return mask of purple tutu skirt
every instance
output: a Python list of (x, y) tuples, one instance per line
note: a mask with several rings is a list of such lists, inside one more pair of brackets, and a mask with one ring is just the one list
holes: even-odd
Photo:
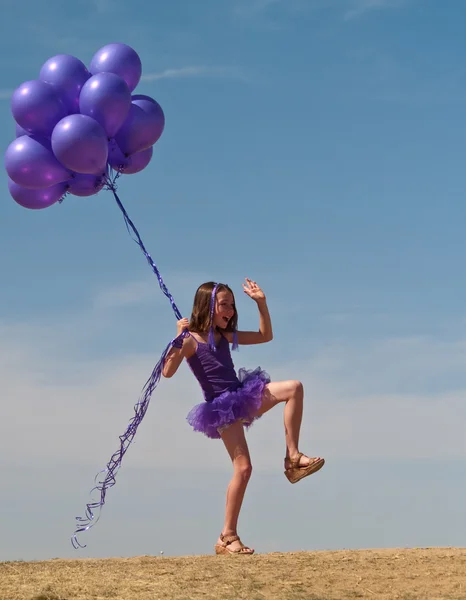
[(209, 402), (205, 401), (193, 407), (187, 416), (187, 420), (194, 430), (204, 433), (209, 438), (217, 439), (221, 437), (220, 432), (238, 420), (242, 421), (246, 429), (258, 418), (257, 414), (262, 404), (262, 397), (265, 386), (270, 382), (270, 376), (259, 367), (253, 370), (239, 369), (238, 376), (241, 385), (236, 390), (224, 392)]

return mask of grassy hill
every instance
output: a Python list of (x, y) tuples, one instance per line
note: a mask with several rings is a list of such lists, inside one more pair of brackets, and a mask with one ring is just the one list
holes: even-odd
[(95, 599), (134, 600), (185, 600), (189, 599), (218, 600), (330, 600), (342, 600), (359, 598), (412, 600), (429, 599), (443, 600), (466, 599), (466, 549), (450, 548), (428, 548), (424, 549), (406, 549), (277, 553), (248, 556), (137, 557), (129, 558), (65, 560), (61, 559), (39, 562), (0, 562), (0, 600), (91, 600)]

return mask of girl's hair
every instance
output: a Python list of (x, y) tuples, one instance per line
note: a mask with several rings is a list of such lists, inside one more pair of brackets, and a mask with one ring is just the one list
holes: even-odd
[[(216, 295), (221, 292), (228, 292), (232, 294), (234, 303), (234, 296), (233, 292), (229, 286), (225, 284), (212, 282), (207, 282), (200, 285), (196, 292), (194, 299), (192, 312), (189, 326), (189, 330), (195, 333), (207, 333), (211, 325), (211, 316), (210, 312), (211, 308), (212, 293), (216, 285)], [(236, 331), (238, 318), (235, 304), (234, 306), (234, 315), (230, 320), (225, 330), (231, 332)]]

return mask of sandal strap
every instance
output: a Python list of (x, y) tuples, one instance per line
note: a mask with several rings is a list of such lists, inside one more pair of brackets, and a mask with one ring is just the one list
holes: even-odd
[(290, 463), (290, 468), (296, 468), (299, 466), (299, 462), (303, 454), (302, 452), (298, 452), (298, 454), (293, 459), (289, 458), (288, 459)]
[(220, 536), (220, 540), (227, 546), (236, 541), (240, 541), (240, 539), (238, 535), (233, 535), (227, 536), (221, 533)]

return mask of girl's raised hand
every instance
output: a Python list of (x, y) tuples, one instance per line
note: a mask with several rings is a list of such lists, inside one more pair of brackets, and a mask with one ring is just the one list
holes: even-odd
[(177, 336), (178, 336), (185, 330), (189, 328), (189, 320), (186, 318), (182, 318), (181, 320), (177, 321)]
[(243, 287), (244, 292), (250, 297), (257, 302), (258, 301), (265, 300), (265, 295), (261, 288), (257, 284), (256, 282), (246, 278)]

